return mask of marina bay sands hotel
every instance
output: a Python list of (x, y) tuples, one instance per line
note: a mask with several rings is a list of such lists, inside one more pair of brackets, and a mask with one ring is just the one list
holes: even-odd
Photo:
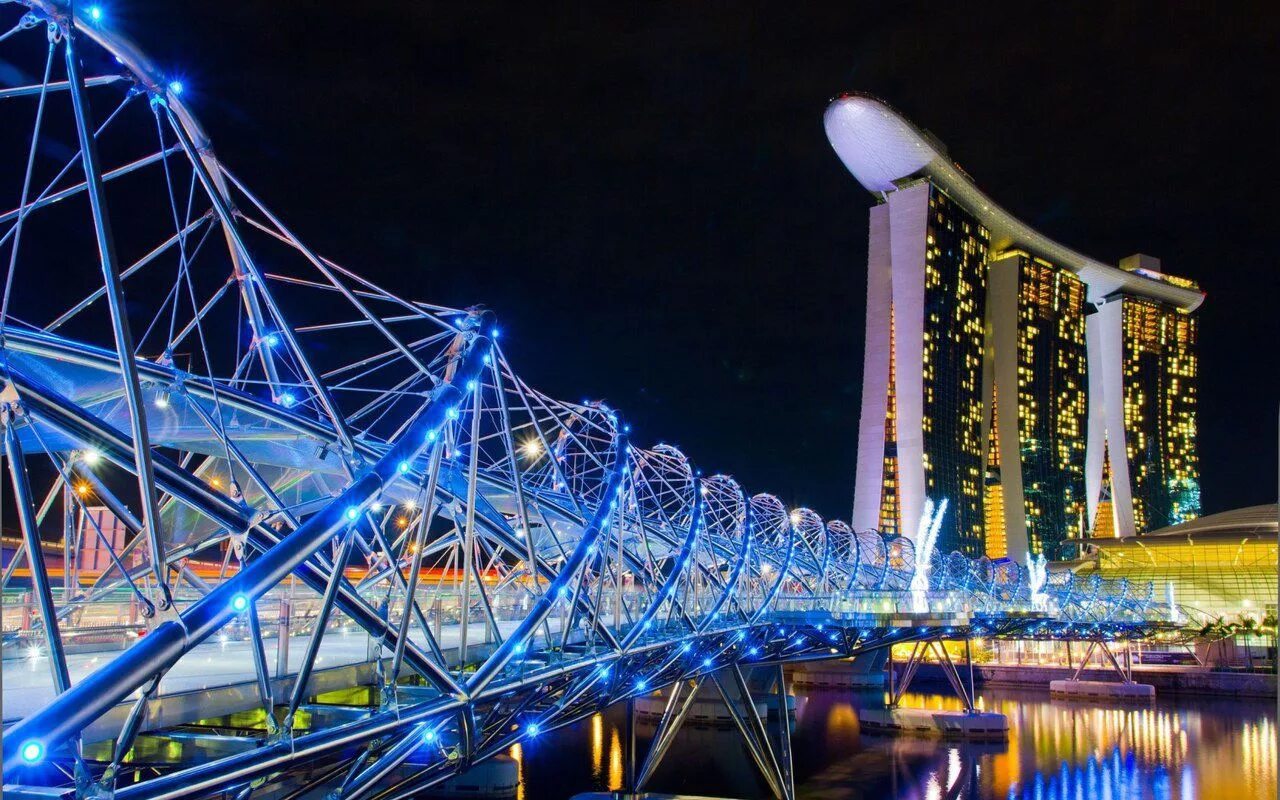
[(1107, 265), (1051, 240), (996, 205), (948, 156), (944, 146), (882, 101), (863, 95), (845, 95), (832, 102), (825, 114), (826, 135), (846, 167), (880, 202), (870, 210), (866, 331), (853, 522), (856, 530), (874, 529), (914, 536), (926, 499), (948, 499), (938, 549), (1025, 561), (1029, 553), (1062, 558), (1064, 539), (1135, 535), (1195, 518), (1200, 512), (1196, 442), (1197, 308), (1205, 297), (1195, 283), (1162, 273), (1159, 260), (1141, 254)]

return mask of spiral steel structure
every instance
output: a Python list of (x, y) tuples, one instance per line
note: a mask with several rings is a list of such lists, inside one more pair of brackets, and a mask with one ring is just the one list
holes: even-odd
[[(10, 698), (6, 660), (5, 794), (144, 798), (333, 792), (342, 797), (407, 796), (525, 739), (678, 680), (759, 665), (848, 655), (935, 632), (994, 635), (1034, 627), (1121, 635), (1161, 617), (1149, 591), (1061, 577), (1050, 583), (1051, 613), (1035, 613), (1018, 564), (945, 555), (917, 565), (912, 540), (859, 530), (745, 490), (729, 475), (702, 476), (676, 447), (634, 445), (618, 413), (601, 402), (566, 403), (534, 390), (510, 364), (492, 313), (407, 300), (313, 251), (222, 162), (182, 98), (182, 85), (152, 64), (97, 11), (48, 0), (0, 4), (0, 126), (14, 206), (0, 213), (0, 253), (7, 267), (0, 321), (0, 370), (6, 467), (23, 539), (3, 575), (7, 595), (24, 597), (21, 625), (6, 617), (6, 647), (22, 644), (47, 676)], [(253, 731), (227, 743), (182, 714), (194, 690), (206, 716), (259, 709)], [(159, 731), (193, 744), (199, 757), (159, 758), (142, 746)], [(369, 691), (363, 702), (321, 704), (316, 696), (351, 678)], [(929, 567), (930, 615), (909, 614), (912, 576)], [(201, 666), (230, 651), (239, 663), (220, 677)]]

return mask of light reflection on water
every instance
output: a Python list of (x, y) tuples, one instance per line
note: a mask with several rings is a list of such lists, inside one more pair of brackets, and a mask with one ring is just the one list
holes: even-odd
[[(798, 691), (794, 743), (798, 796), (834, 800), (886, 797), (907, 800), (1238, 800), (1273, 798), (1277, 793), (1276, 719), (1273, 702), (1193, 698), (1158, 699), (1154, 705), (1118, 707), (1050, 700), (1044, 692), (982, 691), (982, 706), (1008, 716), (1012, 733), (1007, 744), (952, 743), (918, 738), (863, 735), (856, 710), (883, 703), (883, 694), (825, 690)], [(560, 800), (580, 791), (618, 789), (623, 783), (624, 716), (617, 708), (524, 746), (521, 761), (523, 799)], [(735, 733), (712, 729), (683, 730), (646, 789), (740, 798), (768, 797)], [(947, 694), (907, 694), (903, 704), (938, 709), (959, 709), (959, 701)], [(639, 727), (640, 762), (654, 730), (642, 722)]]

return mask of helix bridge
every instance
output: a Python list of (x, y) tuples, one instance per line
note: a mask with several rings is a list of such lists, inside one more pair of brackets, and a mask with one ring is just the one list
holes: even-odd
[[(535, 390), (508, 359), (494, 313), (406, 299), (314, 251), (219, 157), (183, 98), (183, 84), (149, 61), (98, 8), (45, 0), (0, 3), (0, 131), (6, 196), (0, 201), (0, 253), (6, 273), (0, 320), (0, 374), (7, 513), (22, 535), (4, 569), (4, 792), (6, 797), (409, 797), (511, 747), (631, 698), (685, 682), (714, 684), (730, 703), (792, 662), (849, 657), (900, 642), (1006, 636), (1126, 638), (1161, 630), (1171, 615), (1151, 589), (1052, 571), (1035, 586), (1028, 568), (1011, 561), (919, 552), (912, 538), (862, 531), (700, 470), (675, 446), (634, 442), (620, 412), (601, 402), (566, 403)], [(751, 707), (734, 717), (774, 793), (790, 797), (788, 741), (774, 742)], [(674, 691), (664, 720), (680, 712)]]

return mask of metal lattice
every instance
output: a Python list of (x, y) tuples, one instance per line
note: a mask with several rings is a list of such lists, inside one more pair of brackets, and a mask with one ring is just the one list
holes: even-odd
[[(92, 9), (76, 11), (55, 0), (0, 4), (0, 127), (13, 206), (0, 214), (0, 253), (7, 267), (0, 321), (4, 448), (22, 540), (5, 571), (7, 647), (28, 647), (46, 680), (32, 680), (4, 738), (5, 791), (150, 798), (266, 792), (406, 797), (510, 746), (625, 698), (715, 670), (849, 654), (895, 641), (917, 565), (912, 540), (858, 531), (762, 493), (749, 497), (731, 476), (702, 477), (676, 447), (636, 447), (617, 413), (602, 403), (565, 403), (532, 389), (507, 360), (493, 313), (407, 300), (310, 250), (218, 157), (172, 81)], [(1018, 564), (935, 558), (929, 598), (951, 623), (990, 633), (1025, 625), (1029, 600)], [(206, 696), (198, 713), (260, 709), (261, 726), (237, 743), (202, 739), (200, 757), (138, 765), (141, 740), (197, 720), (182, 703), (194, 686)], [(1067, 583), (1052, 588), (1067, 623), (1146, 619), (1152, 593)], [(370, 689), (369, 700), (344, 714), (316, 705), (316, 694), (346, 678)], [(214, 656), (233, 665), (210, 676)]]

